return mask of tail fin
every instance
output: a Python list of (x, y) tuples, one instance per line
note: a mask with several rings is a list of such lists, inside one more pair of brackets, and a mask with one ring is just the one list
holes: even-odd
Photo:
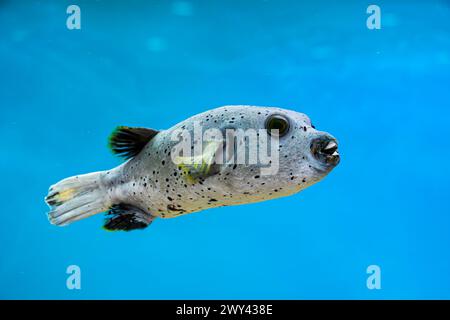
[(45, 199), (46, 203), (50, 206), (51, 210), (48, 214), (51, 223), (60, 226), (66, 225), (71, 223), (91, 216), (98, 213), (106, 211), (111, 206), (105, 189), (101, 187), (100, 180), (102, 172), (93, 173), (67, 178), (50, 187), (48, 195)]

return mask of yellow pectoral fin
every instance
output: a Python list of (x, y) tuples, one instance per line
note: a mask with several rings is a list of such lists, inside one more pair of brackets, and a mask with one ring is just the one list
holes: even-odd
[(198, 156), (192, 157), (178, 157), (179, 166), (182, 171), (188, 182), (195, 182), (199, 178), (205, 178), (209, 175), (214, 174), (211, 169), (214, 163), (216, 151), (223, 144), (216, 142), (210, 142), (204, 149), (202, 154)]
[(178, 164), (178, 166), (182, 172), (182, 176), (184, 176), (186, 181), (189, 183), (195, 183), (197, 179), (197, 175), (199, 164), (199, 158), (201, 157), (179, 157), (177, 158)]

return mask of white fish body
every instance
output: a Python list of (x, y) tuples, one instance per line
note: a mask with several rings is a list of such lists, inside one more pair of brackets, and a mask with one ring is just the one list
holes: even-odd
[[(65, 225), (101, 212), (109, 210), (104, 227), (109, 230), (131, 230), (145, 228), (157, 217), (169, 218), (210, 208), (257, 202), (294, 194), (319, 181), (337, 165), (340, 159), (336, 139), (327, 133), (315, 130), (306, 114), (278, 108), (246, 106), (226, 106), (207, 111), (187, 119), (167, 130), (159, 131), (151, 129), (120, 127), (113, 133), (110, 143), (114, 152), (128, 159), (125, 163), (111, 170), (68, 178), (51, 187), (46, 200), (52, 209), (49, 214), (50, 221), (57, 225)], [(215, 132), (214, 140), (205, 138), (208, 132)]]

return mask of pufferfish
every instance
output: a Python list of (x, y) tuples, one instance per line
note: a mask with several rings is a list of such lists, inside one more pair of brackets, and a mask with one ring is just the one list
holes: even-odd
[[(50, 206), (49, 219), (52, 224), (62, 226), (106, 211), (104, 229), (112, 231), (120, 230), (127, 231), (146, 228), (157, 218), (171, 218), (216, 207), (253, 203), (292, 195), (319, 181), (327, 175), (340, 161), (337, 141), (332, 135), (315, 129), (310, 120), (305, 114), (280, 108), (249, 106), (224, 106), (207, 111), (191, 117), (166, 130), (158, 130), (136, 127), (118, 127), (112, 134), (109, 141), (112, 151), (127, 160), (122, 164), (110, 170), (69, 177), (50, 187), (46, 202)], [(262, 141), (275, 142), (277, 147), (270, 152), (276, 152), (276, 170), (270, 174), (262, 174), (263, 167), (275, 163), (263, 164), (259, 162), (216, 161), (218, 153), (229, 157), (229, 152), (237, 149), (235, 143), (224, 139), (201, 142), (200, 154), (186, 156), (184, 150), (174, 157), (173, 153), (180, 141), (174, 138), (174, 133), (185, 131), (194, 137), (196, 124), (203, 130), (214, 129), (224, 133), (234, 129), (255, 130), (258, 137), (257, 144)], [(187, 142), (193, 151), (198, 140)], [(244, 142), (244, 152), (250, 148)]]

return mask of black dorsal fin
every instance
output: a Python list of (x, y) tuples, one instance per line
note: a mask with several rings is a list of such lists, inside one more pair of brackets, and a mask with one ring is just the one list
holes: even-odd
[(133, 127), (119, 126), (114, 130), (109, 139), (109, 145), (113, 153), (128, 159), (132, 158), (138, 154), (145, 146), (159, 131), (153, 129)]

